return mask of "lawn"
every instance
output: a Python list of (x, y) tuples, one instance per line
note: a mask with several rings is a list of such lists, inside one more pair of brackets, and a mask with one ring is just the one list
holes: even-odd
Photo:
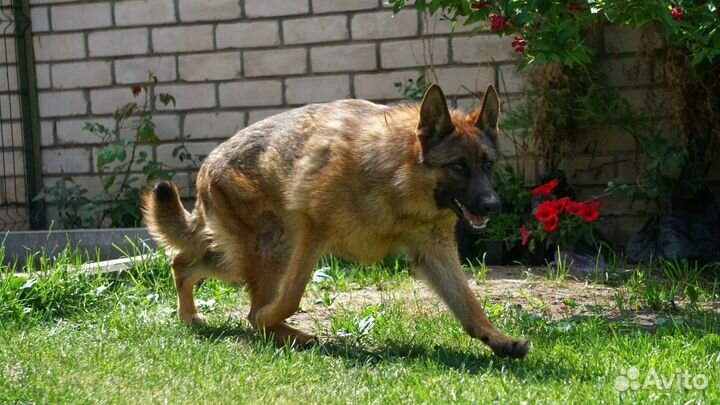
[(391, 260), (379, 266), (360, 268), (333, 259), (324, 260), (308, 289), (300, 312), (290, 319), (299, 327), (320, 335), (322, 344), (309, 349), (276, 349), (268, 339), (253, 333), (244, 319), (249, 305), (245, 290), (213, 281), (204, 282), (197, 290), (198, 307), (209, 317), (209, 326), (191, 327), (180, 323), (174, 315), (175, 299), (167, 257), (161, 252), (143, 261), (134, 271), (120, 278), (87, 277), (73, 268), (85, 259), (72, 252), (15, 275), (5, 268), (0, 286), (0, 404), (9, 403), (274, 403), (648, 403), (720, 403), (720, 317), (718, 313), (718, 282), (708, 275), (716, 271), (670, 262), (659, 268), (628, 272), (617, 266), (605, 277), (585, 278), (547, 273), (542, 269), (474, 267), (468, 280), (484, 302), (491, 320), (510, 335), (523, 336), (533, 342), (531, 351), (525, 361), (498, 359), (478, 341), (471, 340), (422, 282), (413, 280), (402, 262)]

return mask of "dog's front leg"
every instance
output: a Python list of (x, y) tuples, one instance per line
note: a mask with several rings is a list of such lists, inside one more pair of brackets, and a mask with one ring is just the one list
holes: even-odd
[(412, 264), (419, 273), (424, 276), (458, 319), (469, 335), (482, 341), (490, 347), (498, 357), (524, 358), (530, 348), (526, 340), (514, 339), (505, 335), (491, 324), (484, 311), (481, 304), (474, 295), (462, 270), (454, 244), (447, 240), (439, 240), (439, 238), (434, 238), (420, 245), (411, 255)]
[(259, 329), (266, 329), (271, 330), (296, 312), (315, 265), (322, 255), (322, 243), (310, 226), (304, 226), (297, 234), (290, 260), (274, 299), (268, 304), (259, 309), (255, 317), (255, 326)]

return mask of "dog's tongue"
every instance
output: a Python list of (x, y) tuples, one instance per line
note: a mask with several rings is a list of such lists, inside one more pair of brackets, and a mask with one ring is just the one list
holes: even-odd
[(466, 219), (474, 226), (480, 226), (485, 224), (486, 222), (486, 217), (481, 215), (475, 215), (471, 213), (463, 206), (462, 209), (463, 214)]

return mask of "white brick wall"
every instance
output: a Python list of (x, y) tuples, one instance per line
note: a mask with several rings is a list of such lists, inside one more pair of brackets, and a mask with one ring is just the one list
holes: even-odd
[(258, 22), (245, 22), (226, 24), (219, 24), (216, 29), (217, 49), (230, 48), (272, 47), (280, 44), (280, 26), (278, 22), (274, 21), (260, 21)]
[(323, 76), (286, 79), (286, 95), (288, 103), (301, 105), (316, 102), (326, 102), (341, 99), (345, 99), (351, 97), (349, 79), (345, 74), (340, 76)]
[(54, 31), (77, 30), (81, 29), (100, 28), (110, 27), (112, 25), (111, 8), (109, 3), (91, 3), (89, 4), (83, 4), (60, 6), (55, 6), (50, 8), (51, 12), (52, 27)]
[(218, 80), (225, 80), (234, 79), (240, 76), (242, 70), (240, 52), (224, 52), (220, 53), (182, 55), (178, 57), (179, 71), (180, 80), (191, 81)]
[(269, 17), (290, 15), (305, 14), (309, 12), (309, 0), (245, 0), (245, 12), (248, 17)]
[(297, 44), (327, 42), (349, 39), (349, 34), (347, 21), (347, 17), (343, 15), (334, 15), (330, 16), (315, 17), (287, 20), (283, 22), (284, 42), (287, 44)]
[(355, 45), (346, 45), (315, 47), (311, 48), (311, 68), (313, 72), (371, 71), (377, 69), (376, 44), (357, 44)]
[(116, 25), (121, 26), (146, 25), (176, 22), (174, 0), (133, 0), (131, 1), (123, 1), (115, 3), (115, 17)]
[(277, 106), (283, 104), (283, 86), (281, 81), (277, 80), (271, 80), (267, 81), (242, 81), (219, 84), (219, 93), (220, 105), (223, 107), (245, 107), (268, 106)]
[(144, 28), (134, 28), (132, 29), (121, 29), (95, 32), (88, 34), (88, 43), (89, 53), (91, 57), (104, 56), (138, 55), (148, 53), (148, 30)]
[(152, 30), (153, 51), (157, 53), (188, 52), (195, 51), (211, 50), (214, 46), (213, 31), (213, 25), (201, 25), (199, 26), (184, 26), (178, 27), (156, 28)]
[(241, 11), (240, 2), (236, 0), (206, 0), (202, 1), (194, 0), (179, 0), (179, 12), (180, 20), (184, 22), (206, 21), (219, 20), (228, 20), (240, 17)]
[(292, 49), (284, 49), (261, 51), (250, 51), (244, 53), (244, 69), (246, 77), (273, 76), (280, 76), (297, 74), (301, 74), (307, 72), (307, 52), (305, 49), (296, 48)]
[[(354, 97), (393, 102), (400, 98), (394, 83), (416, 78), (432, 64), (448, 96), (461, 95), (460, 104), (473, 104), (472, 91), (483, 90), (499, 76), (505, 77), (508, 93), (521, 93), (521, 80), (512, 69), (515, 58), (509, 39), (500, 39), (488, 32), (470, 38), (468, 28), (459, 26), (452, 35), (446, 21), (429, 20), (408, 9), (394, 16), (383, 0), (92, 0), (31, 0), (31, 10), (41, 117), (41, 141), (47, 181), (55, 180), (61, 172), (68, 173), (93, 189), (99, 189), (91, 167), (99, 140), (81, 129), (88, 120), (114, 127), (111, 114), (126, 102), (143, 102), (131, 94), (130, 85), (148, 82), (148, 72), (153, 72), (159, 81), (153, 93), (168, 92), (176, 98), (177, 106), (162, 106), (157, 100), (153, 105), (153, 118), (161, 145), (146, 147), (159, 160), (171, 166), (180, 164), (170, 156), (182, 135), (189, 135), (188, 148), (203, 154), (240, 128), (298, 105)], [(17, 97), (0, 97), (0, 108), (19, 108)], [(133, 136), (133, 127), (121, 131), (122, 138)], [(193, 174), (184, 174), (186, 184)], [(436, 35), (420, 36), (433, 31)]]

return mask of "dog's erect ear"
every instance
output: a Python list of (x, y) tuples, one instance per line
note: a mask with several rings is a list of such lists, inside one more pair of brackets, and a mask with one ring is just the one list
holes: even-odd
[(422, 100), (420, 110), (420, 117), (418, 127), (418, 131), (421, 136), (420, 142), (425, 145), (444, 136), (453, 132), (454, 128), (446, 102), (445, 97), (439, 86), (431, 84), (426, 91)]
[(499, 100), (498, 95), (493, 85), (489, 85), (484, 95), (481, 105), (472, 115), (476, 127), (490, 136), (496, 137), (498, 132)]

